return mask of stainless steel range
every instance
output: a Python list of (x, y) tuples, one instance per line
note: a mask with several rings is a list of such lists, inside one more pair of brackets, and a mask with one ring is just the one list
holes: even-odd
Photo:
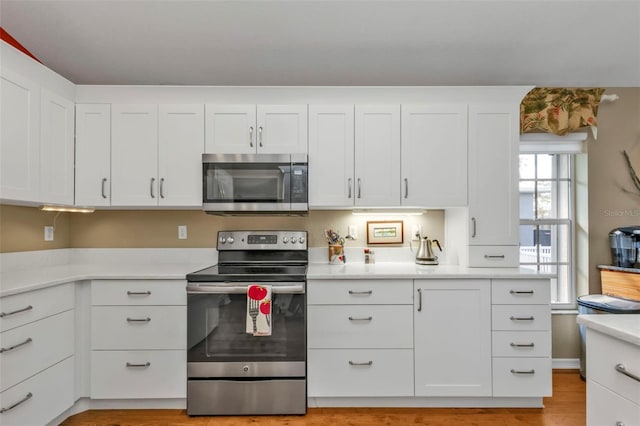
[(307, 236), (306, 231), (219, 231), (217, 240), (218, 264), (187, 275), (188, 310), (187, 375), (187, 411), (189, 415), (306, 414), (306, 323), (305, 304), (306, 274), (308, 261)]

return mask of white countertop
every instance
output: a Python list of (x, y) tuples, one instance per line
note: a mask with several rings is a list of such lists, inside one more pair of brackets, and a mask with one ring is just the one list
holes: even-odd
[(577, 317), (578, 324), (582, 324), (587, 327), (635, 345), (640, 346), (640, 314), (594, 314), (586, 315), (582, 314)]

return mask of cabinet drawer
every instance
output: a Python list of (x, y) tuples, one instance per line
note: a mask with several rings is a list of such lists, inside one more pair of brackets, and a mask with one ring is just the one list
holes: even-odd
[(186, 398), (186, 350), (171, 350), (169, 351), (91, 351), (91, 399), (127, 399), (150, 398)]
[(96, 306), (103, 305), (186, 305), (186, 281), (178, 280), (97, 280), (91, 282), (91, 295), (92, 305)]
[(519, 246), (469, 246), (469, 267), (519, 267)]
[(343, 397), (352, 396), (371, 397), (394, 396), (413, 396), (413, 351), (409, 349), (313, 349), (308, 351), (308, 391), (309, 397)]
[(493, 330), (511, 330), (534, 331), (545, 331), (550, 330), (551, 320), (550, 307), (547, 305), (494, 305), (492, 308), (492, 326)]
[(92, 349), (116, 350), (121, 349), (127, 350), (132, 349), (186, 349), (186, 306), (98, 306), (92, 308)]
[[(45, 425), (72, 406), (74, 401), (74, 357), (69, 357), (63, 361), (22, 382), (17, 385), (6, 390), (0, 394), (0, 400), (1, 408), (5, 409), (24, 400), (24, 402), (7, 411), (0, 414), (0, 421), (3, 426), (25, 425), (23, 426)], [(30, 394), (29, 399), (24, 399)]]
[(308, 304), (316, 304), (320, 305), (331, 304), (413, 304), (413, 285), (411, 280), (320, 280), (318, 281), (309, 281), (307, 289), (307, 300)]
[(493, 280), (492, 281), (492, 304), (550, 304), (550, 284), (549, 280)]
[(493, 358), (493, 397), (528, 397), (551, 396), (552, 392), (552, 370), (550, 358)]
[(616, 339), (591, 329), (587, 329), (586, 343), (587, 347), (587, 370), (588, 378), (601, 384), (635, 403), (640, 405), (640, 381), (627, 376), (615, 368), (621, 364), (628, 373), (640, 377), (640, 348), (627, 342)]
[(316, 306), (308, 306), (308, 348), (413, 348), (413, 315), (412, 306), (373, 306), (351, 305), (334, 306), (328, 305)]
[(640, 405), (635, 404), (597, 383), (592, 380), (588, 379), (587, 384), (586, 409), (587, 411), (587, 426), (618, 425), (625, 425), (629, 426), (636, 425), (640, 425)]
[[(0, 390), (4, 390), (70, 356), (74, 354), (74, 311), (70, 310), (26, 325), (3, 332), (0, 336), (0, 344), (4, 350), (0, 356)], [(6, 350), (12, 347), (15, 349)]]
[(74, 308), (74, 283), (66, 284), (33, 291), (0, 298), (0, 312), (4, 313), (4, 316), (0, 317), (0, 331), (4, 331)]
[(492, 332), (492, 356), (497, 357), (547, 357), (551, 356), (551, 331), (527, 331), (521, 332), (499, 331)]

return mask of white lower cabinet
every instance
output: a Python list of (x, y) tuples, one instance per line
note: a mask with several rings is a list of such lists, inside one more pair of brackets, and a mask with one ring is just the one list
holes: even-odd
[(73, 384), (74, 370), (74, 357), (71, 356), (28, 379), (0, 393), (0, 403), (2, 411), (0, 415), (0, 423), (4, 426), (24, 426), (45, 425), (69, 408), (74, 404), (74, 388)]
[(186, 398), (186, 298), (184, 297), (186, 282), (179, 280), (97, 280), (92, 282), (91, 335), (91, 399)]
[(506, 397), (529, 397), (550, 396), (552, 391), (551, 368), (551, 357), (540, 357), (536, 358), (530, 357), (525, 358), (521, 357), (515, 357), (513, 358), (493, 358), (493, 396)]

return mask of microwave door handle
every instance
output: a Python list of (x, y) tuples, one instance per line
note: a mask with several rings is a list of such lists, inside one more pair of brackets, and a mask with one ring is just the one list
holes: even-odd
[[(210, 286), (212, 285), (204, 286), (187, 285), (187, 294), (195, 295), (202, 294), (247, 294), (248, 285), (230, 286)], [(303, 294), (305, 291), (303, 283), (298, 285), (284, 285), (272, 286), (272, 294)]]

